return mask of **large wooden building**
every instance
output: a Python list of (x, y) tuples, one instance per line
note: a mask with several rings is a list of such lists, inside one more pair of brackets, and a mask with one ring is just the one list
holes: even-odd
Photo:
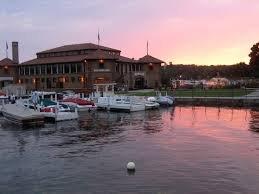
[[(84, 44), (79, 44), (67, 45), (36, 53), (37, 57), (34, 59), (27, 61), (15, 66), (17, 67), (17, 74), (13, 80), (20, 84), (25, 84), (28, 90), (58, 90), (71, 89), (76, 90), (89, 89), (93, 89), (94, 84), (107, 83), (116, 83), (125, 86), (129, 89), (156, 88), (161, 85), (160, 65), (164, 62), (149, 55), (147, 55), (137, 60), (121, 56), (121, 51), (116, 49), (97, 45), (90, 43), (86, 43)], [(18, 55), (18, 42), (17, 44), (17, 53)]]

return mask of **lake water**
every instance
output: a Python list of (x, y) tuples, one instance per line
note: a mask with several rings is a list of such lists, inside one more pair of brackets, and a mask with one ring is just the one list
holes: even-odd
[[(127, 193), (245, 193), (250, 194), (259, 193), (259, 133), (255, 132), (259, 127), (259, 114), (256, 110), (244, 109), (192, 107), (178, 107), (171, 109), (163, 109), (151, 111), (134, 113), (110, 113), (102, 112), (80, 114), (80, 121), (72, 121), (55, 124), (47, 124), (44, 128), (23, 130), (5, 123), (1, 119), (0, 134), (0, 193)], [(133, 160), (136, 164), (136, 170), (134, 174), (127, 173), (126, 163)]]

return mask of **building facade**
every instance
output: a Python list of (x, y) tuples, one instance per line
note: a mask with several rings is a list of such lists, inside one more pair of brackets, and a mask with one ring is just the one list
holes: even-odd
[(14, 84), (18, 82), (18, 65), (19, 61), (18, 56), (18, 42), (12, 42), (12, 50), (13, 56), (12, 54), (13, 59), (11, 59), (7, 57), (1, 60), (0, 61), (0, 89), (1, 89), (10, 84)]
[[(88, 43), (80, 44), (67, 45), (36, 53), (36, 58), (22, 63), (16, 66), (16, 74), (14, 77), (15, 82), (26, 85), (28, 90), (62, 90), (66, 89), (77, 90), (92, 90), (95, 84), (110, 83), (115, 83), (120, 84), (130, 89), (155, 88), (160, 86), (161, 82), (160, 66), (164, 62), (149, 55), (144, 56), (138, 60), (132, 59), (122, 56), (120, 50)], [(18, 54), (18, 43), (13, 45), (13, 57), (17, 64), (19, 63)]]

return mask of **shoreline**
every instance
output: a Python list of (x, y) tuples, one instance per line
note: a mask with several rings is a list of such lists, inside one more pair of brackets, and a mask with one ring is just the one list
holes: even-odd
[(244, 96), (242, 97), (175, 97), (175, 105), (186, 105), (205, 106), (215, 106), (240, 107), (259, 107), (259, 98), (257, 97), (250, 97)]

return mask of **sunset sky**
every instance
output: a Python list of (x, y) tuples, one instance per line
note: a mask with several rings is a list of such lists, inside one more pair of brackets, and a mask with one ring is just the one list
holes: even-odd
[(251, 47), (254, 43), (259, 41), (259, 0), (253, 0), (135, 0), (43, 0), (1, 0), (0, 5), (0, 59), (5, 58), (5, 42), (9, 41), (9, 56), (11, 56), (11, 40), (19, 41), (20, 47), (20, 60), (24, 61), (35, 57), (35, 53), (39, 51), (67, 44), (90, 42), (97, 43), (97, 32), (100, 28), (101, 44), (107, 46), (122, 50), (122, 55), (137, 58), (144, 56), (146, 53), (146, 42), (149, 40), (150, 54), (167, 62), (190, 64), (234, 64), (242, 61), (247, 62), (249, 61), (248, 55)]

